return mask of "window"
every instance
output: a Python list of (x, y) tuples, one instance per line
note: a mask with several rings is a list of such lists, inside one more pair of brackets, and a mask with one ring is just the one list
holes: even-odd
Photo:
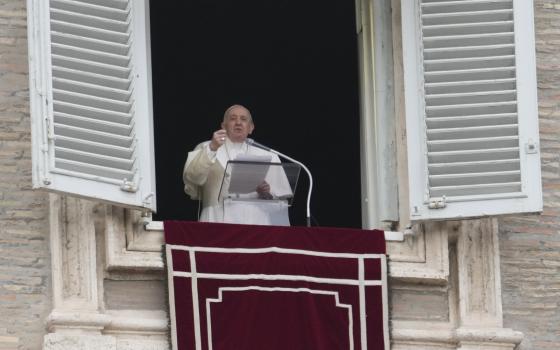
[[(409, 191), (411, 220), (454, 218), (535, 211), (542, 208), (537, 121), (534, 46), (531, 3), (522, 0), (458, 1), (402, 1), (403, 27), (403, 47), (410, 188), (398, 191)], [(144, 209), (155, 210), (155, 189), (148, 18), (146, 0), (50, 1), (30, 0), (28, 10), (34, 187), (52, 190)], [(370, 107), (370, 123), (362, 123), (363, 147), (371, 146), (372, 128), (386, 122), (378, 104)], [(362, 40), (381, 40), (378, 23), (372, 22), (371, 11), (387, 11), (369, 1), (363, 0), (358, 10), (367, 12), (371, 33), (362, 36)], [(379, 51), (374, 44), (362, 46), (362, 64), (372, 66), (362, 74), (374, 74), (373, 64), (379, 70)], [(361, 174), (366, 186), (375, 181), (378, 189), (385, 188), (378, 172), (365, 165)], [(383, 154), (387, 141), (382, 139), (376, 129), (376, 155)], [(364, 98), (376, 90), (378, 101), (381, 88), (362, 83)], [(381, 216), (394, 216), (394, 211)]]

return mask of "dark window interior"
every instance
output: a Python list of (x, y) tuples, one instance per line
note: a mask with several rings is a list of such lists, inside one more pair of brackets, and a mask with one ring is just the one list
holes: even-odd
[[(183, 193), (182, 170), (188, 152), (219, 128), (224, 110), (233, 103), (243, 104), (251, 110), (255, 123), (255, 131), (250, 137), (305, 163), (314, 175), (314, 186), (311, 208), (314, 226), (361, 227), (358, 62), (354, 1), (248, 0), (187, 0), (183, 1), (151, 1), (150, 9), (158, 214), (153, 217), (157, 220), (175, 219), (196, 221), (198, 204)], [(308, 180), (302, 171), (290, 217), (293, 225), (305, 225), (305, 217)]]

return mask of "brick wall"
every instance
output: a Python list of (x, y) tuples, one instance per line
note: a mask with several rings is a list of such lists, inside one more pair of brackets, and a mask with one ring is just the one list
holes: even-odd
[(503, 300), (504, 320), (505, 326), (524, 332), (526, 337), (519, 349), (560, 349), (560, 0), (535, 0), (535, 17), (537, 56), (537, 74), (539, 90), (539, 107), (544, 199), (544, 213), (540, 216), (525, 216), (500, 220), (500, 236)]
[(51, 308), (50, 285), (50, 268), (46, 195), (31, 190), (30, 121), (29, 116), (26, 11), (25, 0), (0, 0), (0, 349), (40, 349), (45, 331), (44, 321)]

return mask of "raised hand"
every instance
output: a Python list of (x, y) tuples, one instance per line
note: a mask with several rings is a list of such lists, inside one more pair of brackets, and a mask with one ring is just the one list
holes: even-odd
[(212, 151), (215, 151), (225, 143), (226, 138), (227, 134), (225, 129), (221, 129), (214, 132), (210, 143), (209, 146)]

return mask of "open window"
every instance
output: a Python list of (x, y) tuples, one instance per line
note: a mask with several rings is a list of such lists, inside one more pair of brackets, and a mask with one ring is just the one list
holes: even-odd
[[(408, 168), (409, 188), (397, 188), (391, 169), (379, 169), (380, 165), (396, 166), (390, 151), (396, 141), (382, 130), (393, 130), (390, 109), (390, 88), (377, 73), (390, 66), (380, 54), (388, 42), (382, 24), (373, 20), (375, 11), (391, 11), (376, 1), (360, 0), (357, 7), (358, 20), (357, 32), (361, 41), (362, 79), (362, 121), (361, 126), (363, 215), (375, 215), (363, 226), (378, 227), (381, 220), (396, 220), (396, 203), (378, 199), (391, 197), (397, 191), (409, 191), (411, 220), (442, 219), (537, 211), (542, 209), (537, 120), (533, 20), (531, 2), (522, 0), (464, 1), (402, 1), (403, 50), (408, 146)], [(125, 206), (152, 210), (156, 208), (149, 27), (147, 0), (50, 0), (29, 0), (28, 5), (30, 77), (34, 187), (110, 202)], [(368, 204), (373, 197), (379, 203), (374, 206)], [(376, 213), (386, 202), (385, 213)], [(380, 161), (380, 155), (393, 162)], [(329, 131), (337, 131), (334, 124)]]

